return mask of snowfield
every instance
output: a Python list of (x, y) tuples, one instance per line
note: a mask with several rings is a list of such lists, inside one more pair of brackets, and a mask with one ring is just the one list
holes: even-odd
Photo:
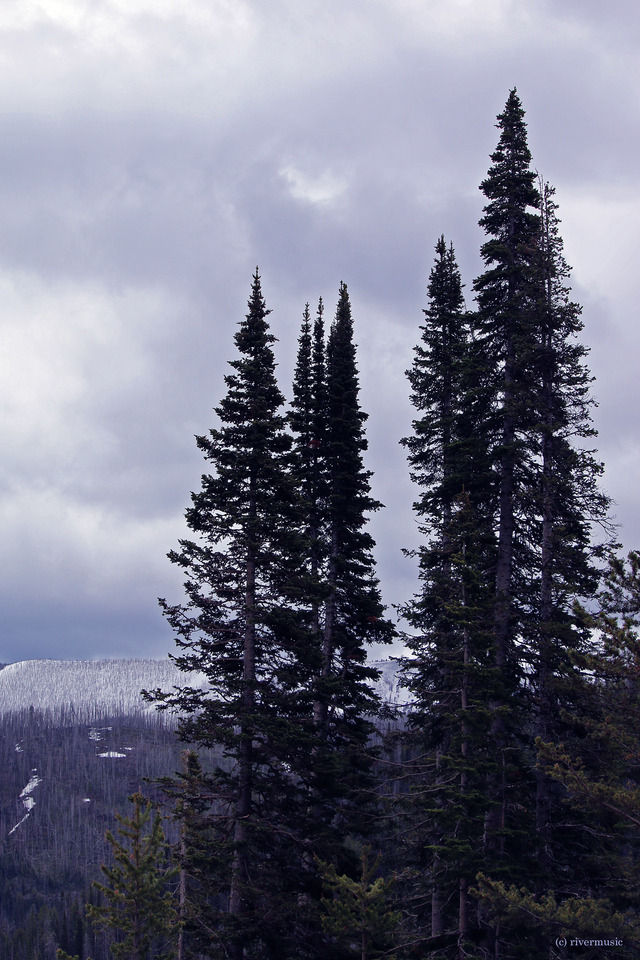
[[(207, 682), (203, 674), (180, 672), (170, 660), (136, 659), (93, 660), (92, 661), (32, 660), (9, 664), (0, 671), (0, 715), (32, 708), (41, 711), (50, 711), (53, 719), (68, 723), (90, 723), (103, 717), (147, 714), (155, 712), (155, 705), (144, 702), (140, 694), (141, 689), (170, 691), (173, 687), (187, 685), (204, 688)], [(101, 739), (100, 731), (97, 727), (91, 739)]]

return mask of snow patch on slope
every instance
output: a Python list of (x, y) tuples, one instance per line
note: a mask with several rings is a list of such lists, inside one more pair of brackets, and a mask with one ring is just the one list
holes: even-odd
[(23, 805), (27, 812), (23, 818), (9, 831), (8, 836), (11, 836), (17, 829), (29, 816), (34, 806), (36, 801), (31, 795), (34, 790), (42, 781), (37, 775), (37, 769), (32, 769), (30, 780), (20, 793), (19, 797), (22, 801)]

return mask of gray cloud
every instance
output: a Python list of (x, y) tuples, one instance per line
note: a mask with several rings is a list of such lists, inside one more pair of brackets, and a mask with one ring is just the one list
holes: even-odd
[(183, 530), (181, 515), (204, 467), (192, 437), (212, 425), (236, 324), (245, 312), (252, 270), (258, 262), (272, 316), (283, 388), (288, 394), (302, 307), (322, 294), (330, 318), (340, 279), (348, 283), (352, 298), (376, 495), (388, 506), (371, 521), (388, 602), (406, 600), (415, 587), (415, 571), (399, 550), (415, 543), (411, 490), (399, 441), (412, 418), (404, 375), (418, 337), (434, 243), (442, 231), (455, 245), (471, 305), (473, 277), (479, 272), (481, 195), (478, 190), (496, 142), (495, 118), (514, 84), (524, 99), (535, 165), (557, 187), (567, 251), (592, 350), (602, 448), (627, 547), (640, 537), (640, 498), (634, 480), (640, 466), (640, 438), (636, 424), (637, 288), (635, 265), (639, 223), (637, 66), (639, 15), (621, 3), (534, 1), (384, 0), (350, 3), (277, 0), (268, 6), (241, 0), (135, 0), (19, 2), (6, 3), (0, 25), (0, 407), (0, 517), (2, 521), (0, 659), (164, 652), (171, 642), (154, 606), (157, 593), (180, 597), (179, 579), (163, 556)]

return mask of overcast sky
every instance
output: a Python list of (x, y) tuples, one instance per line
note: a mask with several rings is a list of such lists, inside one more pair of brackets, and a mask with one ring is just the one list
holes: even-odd
[(454, 244), (471, 306), (471, 285), (480, 268), (481, 182), (498, 139), (494, 121), (514, 85), (525, 107), (534, 166), (556, 187), (567, 259), (573, 267), (573, 297), (584, 305), (585, 341), (590, 345), (600, 449), (626, 550), (640, 546), (640, 421), (637, 415), (640, 281), (640, 57), (640, 7), (622, 0), (269, 0), (2, 0), (0, 38), (0, 662), (40, 657), (162, 656), (172, 648), (172, 634), (158, 613), (156, 596), (181, 601), (180, 577), (164, 556), (184, 531), (182, 515), (205, 467), (192, 437), (214, 425), (213, 406), (221, 399), (226, 361), (234, 357), (233, 334), (246, 309), (253, 270), (258, 263), (274, 332), (282, 388), (288, 395), (303, 304), (323, 296), (331, 319), (341, 279), (349, 285), (359, 347), (363, 407), (369, 414), (369, 464), (374, 471), (373, 493), (388, 506), (372, 523), (385, 599), (390, 605), (408, 599), (416, 587), (414, 566), (400, 551), (416, 543), (406, 465), (398, 441), (409, 429), (411, 415), (405, 373), (417, 340), (435, 243), (441, 232)]

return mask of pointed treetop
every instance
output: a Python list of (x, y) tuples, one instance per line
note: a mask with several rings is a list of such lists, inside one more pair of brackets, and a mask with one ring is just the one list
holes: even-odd
[[(495, 200), (507, 192), (512, 193), (517, 181), (520, 181), (514, 197), (524, 206), (537, 207), (540, 201), (534, 183), (537, 174), (529, 169), (532, 157), (528, 147), (527, 128), (524, 119), (525, 113), (515, 88), (510, 93), (502, 113), (498, 115), (496, 127), (502, 132), (496, 149), (491, 155), (493, 165), (486, 178), (479, 187), (489, 200)], [(485, 212), (489, 213), (489, 209), (485, 207)]]
[(422, 311), (429, 317), (434, 306), (440, 316), (443, 312), (457, 313), (463, 309), (464, 305), (461, 278), (452, 242), (447, 248), (444, 235), (440, 235), (435, 247), (436, 255), (429, 279), (428, 292), (430, 306)]
[(536, 187), (536, 173), (530, 167), (532, 157), (528, 147), (527, 132), (522, 105), (514, 88), (510, 94), (503, 111), (498, 117), (497, 127), (501, 131), (498, 144), (491, 156), (492, 164), (480, 188), (489, 201), (484, 208), (484, 215), (478, 223), (493, 240), (483, 246), (481, 252), (486, 263), (501, 262), (506, 265), (512, 262), (516, 249), (525, 255), (537, 236), (539, 229), (539, 216), (540, 196)]
[(262, 294), (261, 285), (261, 280), (257, 265), (255, 271), (252, 277), (252, 284), (251, 293), (248, 302), (249, 313), (245, 317), (248, 320), (256, 316), (266, 317), (272, 311), (266, 308), (266, 303)]

